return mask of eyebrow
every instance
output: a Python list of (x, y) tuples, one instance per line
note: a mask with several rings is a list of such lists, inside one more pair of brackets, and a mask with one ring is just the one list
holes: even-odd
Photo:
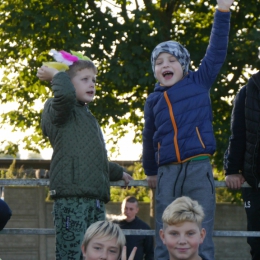
[[(93, 245), (105, 246), (102, 244), (102, 243), (94, 242)], [(111, 246), (108, 248), (112, 248), (117, 249), (119, 248), (115, 246)]]

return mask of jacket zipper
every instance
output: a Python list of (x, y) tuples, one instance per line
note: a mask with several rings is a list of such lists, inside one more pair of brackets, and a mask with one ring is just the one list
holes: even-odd
[(173, 140), (176, 153), (177, 160), (180, 164), (181, 160), (180, 157), (180, 153), (178, 145), (177, 137), (178, 133), (178, 130), (174, 116), (172, 106), (170, 102), (169, 98), (166, 91), (164, 93), (164, 97), (167, 103), (169, 110), (169, 112), (170, 116), (174, 131), (174, 136)]
[(203, 148), (205, 149), (205, 146), (202, 140), (198, 127), (196, 127), (196, 131), (200, 142)]

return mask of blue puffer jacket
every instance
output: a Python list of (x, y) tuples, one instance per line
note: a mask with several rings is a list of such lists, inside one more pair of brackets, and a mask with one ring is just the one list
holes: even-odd
[(215, 152), (216, 144), (213, 131), (212, 122), (212, 111), (209, 91), (217, 76), (226, 57), (230, 22), (230, 12), (222, 12), (216, 11), (209, 44), (206, 54), (199, 68), (196, 72), (189, 71), (188, 75), (171, 87), (162, 87), (159, 82), (155, 86), (154, 92), (148, 96), (144, 109), (145, 125), (143, 132), (143, 165), (146, 175), (156, 175), (158, 166), (174, 162), (180, 163), (201, 155), (211, 155)]

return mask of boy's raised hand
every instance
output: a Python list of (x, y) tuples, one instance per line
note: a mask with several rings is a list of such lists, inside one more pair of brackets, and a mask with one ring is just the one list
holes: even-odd
[(229, 11), (231, 5), (233, 4), (234, 0), (217, 0), (218, 8), (219, 9), (221, 9), (223, 11)]
[(54, 68), (50, 68), (46, 66), (43, 66), (39, 68), (36, 75), (40, 80), (44, 81), (44, 80), (48, 81), (52, 81), (52, 80), (54, 76), (55, 75), (59, 72), (58, 70)]
[(124, 246), (122, 252), (121, 256), (121, 260), (134, 260), (135, 252), (136, 254), (137, 247), (134, 247), (128, 259), (127, 258), (126, 250), (126, 246)]

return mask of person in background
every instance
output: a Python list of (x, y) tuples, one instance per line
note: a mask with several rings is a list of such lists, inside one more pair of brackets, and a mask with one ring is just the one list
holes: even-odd
[[(136, 198), (132, 196), (127, 196), (123, 201), (121, 205), (121, 210), (122, 214), (126, 218), (118, 222), (121, 229), (150, 230), (149, 225), (137, 217), (139, 210), (138, 202)], [(137, 247), (137, 249), (134, 260), (154, 260), (154, 245), (153, 236), (145, 235), (127, 235), (126, 238), (127, 253), (127, 257), (129, 257), (131, 252), (134, 247)]]
[[(242, 184), (246, 181), (252, 188), (242, 188), (242, 196), (244, 201), (244, 205), (247, 217), (247, 227), (248, 231), (260, 231), (260, 191), (258, 186), (260, 181), (260, 155), (259, 144), (260, 122), (260, 72), (258, 72), (249, 79), (247, 84), (239, 90), (235, 98), (231, 118), (231, 134), (228, 147), (224, 155), (224, 163), (225, 179), (227, 187), (233, 189), (240, 189)], [(250, 252), (253, 260), (260, 260), (260, 237), (248, 237), (247, 241), (251, 248)]]
[(208, 47), (199, 67), (196, 71), (189, 70), (190, 54), (184, 46), (175, 41), (162, 42), (156, 46), (151, 55), (151, 64), (157, 82), (153, 93), (149, 94), (144, 107), (144, 116), (145, 122), (143, 132), (143, 164), (149, 187), (156, 188), (156, 233), (155, 260), (165, 260), (168, 253), (159, 236), (159, 231), (162, 227), (162, 215), (165, 208), (175, 199), (184, 195), (198, 201), (205, 211), (205, 217), (202, 225), (207, 231), (206, 238), (200, 248), (200, 256), (208, 260), (215, 260), (213, 237), (215, 206), (215, 189), (214, 180), (210, 158), (216, 150), (216, 143), (212, 123), (213, 119), (210, 95), (210, 90), (226, 58), (228, 43), (231, 13), (230, 8), (234, 0), (217, 0), (218, 7), (215, 14)]
[(76, 52), (69, 53), (64, 51), (59, 52), (52, 50), (51, 52), (57, 62), (50, 62), (46, 63), (38, 70), (37, 75), (40, 80), (44, 80), (51, 81), (51, 87), (54, 97), (47, 100), (44, 106), (41, 123), (43, 134), (48, 137), (53, 148), (53, 153), (50, 168), (50, 194), (54, 201), (53, 213), (56, 236), (56, 260), (74, 259), (77, 260), (82, 259), (80, 247), (86, 230), (91, 224), (99, 220), (105, 220), (105, 205), (110, 199), (110, 181), (117, 181), (123, 179), (127, 186), (132, 177), (124, 171), (122, 167), (115, 163), (109, 161), (107, 157), (107, 153), (101, 129), (96, 119), (89, 109), (89, 104), (94, 98), (96, 91), (95, 87), (97, 74), (97, 69), (94, 64), (88, 57)]
[(4, 229), (5, 226), (10, 219), (12, 215), (12, 212), (10, 208), (6, 202), (4, 200), (0, 199), (0, 231)]

